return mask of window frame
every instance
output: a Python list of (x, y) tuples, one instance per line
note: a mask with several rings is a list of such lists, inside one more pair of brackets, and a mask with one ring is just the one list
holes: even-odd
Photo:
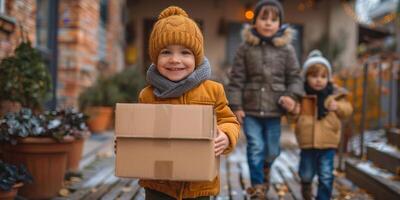
[(0, 14), (5, 14), (5, 0), (0, 0)]

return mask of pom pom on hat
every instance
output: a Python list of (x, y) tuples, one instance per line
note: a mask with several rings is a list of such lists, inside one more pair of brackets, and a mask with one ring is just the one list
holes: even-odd
[(323, 56), (321, 51), (320, 51), (316, 49), (314, 50), (313, 50), (309, 53), (308, 58), (315, 57), (322, 57)]
[(158, 18), (158, 20), (169, 17), (169, 16), (178, 15), (185, 17), (189, 17), (187, 13), (185, 12), (187, 11), (185, 11), (179, 7), (175, 6), (171, 6), (161, 12)]
[(192, 51), (195, 57), (195, 63), (196, 67), (202, 63), (204, 59), (203, 36), (198, 26), (188, 15), (182, 8), (175, 6), (170, 6), (162, 11), (159, 16), (157, 21), (154, 26), (149, 39), (149, 53), (151, 61), (155, 64), (157, 64), (158, 56), (162, 49), (169, 45), (180, 45), (184, 46)]
[(306, 60), (303, 65), (303, 72), (302, 74), (304, 79), (305, 79), (305, 75), (310, 66), (317, 64), (321, 64), (325, 66), (328, 70), (329, 75), (328, 73), (329, 80), (331, 80), (332, 73), (332, 69), (331, 65), (328, 60), (324, 57), (321, 51), (317, 50), (312, 50), (309, 54)]

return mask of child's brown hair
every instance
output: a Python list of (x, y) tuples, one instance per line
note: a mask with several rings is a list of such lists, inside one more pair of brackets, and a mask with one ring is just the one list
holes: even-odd
[(305, 78), (306, 77), (310, 76), (315, 75), (321, 72), (325, 73), (326, 76), (329, 76), (329, 72), (326, 66), (322, 64), (318, 63), (311, 65), (307, 70), (305, 74)]
[[(330, 79), (331, 81), (332, 71), (332, 67), (330, 63), (327, 58), (325, 58), (319, 50), (312, 50), (309, 54), (303, 65), (302, 74), (302, 75), (305, 80), (307, 76), (316, 74), (317, 73), (321, 70), (325, 70), (329, 81)], [(311, 66), (314, 69), (310, 70)]]
[(271, 14), (272, 14), (273, 19), (278, 18), (280, 23), (278, 24), (282, 25), (282, 22), (284, 17), (284, 13), (282, 4), (277, 0), (261, 0), (263, 1), (259, 1), (256, 5), (254, 11), (255, 14), (253, 20), (253, 24), (255, 24), (256, 20), (259, 15), (264, 16), (262, 17), (267, 16)]
[(277, 7), (269, 5), (265, 6), (264, 6), (261, 8), (259, 16), (263, 17), (261, 18), (266, 18), (271, 15), (274, 20), (278, 19), (279, 21), (279, 9)]

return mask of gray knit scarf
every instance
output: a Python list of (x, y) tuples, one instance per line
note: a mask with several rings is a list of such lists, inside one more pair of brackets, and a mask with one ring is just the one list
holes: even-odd
[(150, 65), (149, 70), (148, 68), (146, 79), (148, 83), (154, 87), (153, 93), (156, 97), (161, 98), (173, 98), (181, 96), (184, 93), (195, 87), (205, 80), (209, 79), (211, 76), (211, 68), (209, 62), (207, 58), (205, 58), (203, 63), (196, 67), (194, 71), (190, 75), (184, 79), (180, 81), (176, 82), (171, 81), (160, 74), (156, 68), (155, 64)]

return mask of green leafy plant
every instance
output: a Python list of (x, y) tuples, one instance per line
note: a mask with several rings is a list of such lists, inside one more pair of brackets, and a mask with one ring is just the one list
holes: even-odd
[(113, 106), (113, 103), (119, 98), (118, 95), (118, 89), (114, 82), (112, 82), (112, 79), (101, 78), (97, 80), (96, 84), (88, 88), (80, 95), (79, 100), (82, 109), (83, 108), (91, 106)]
[(96, 83), (82, 92), (79, 98), (80, 107), (83, 111), (86, 107), (95, 106), (115, 106), (116, 103), (123, 102), (136, 102), (139, 91), (144, 87), (144, 81), (143, 77), (137, 69), (133, 68), (129, 68), (108, 78), (100, 77)]
[(72, 136), (76, 138), (82, 138), (86, 136), (90, 135), (88, 128), (85, 122), (88, 117), (84, 114), (79, 112), (74, 109), (61, 109), (63, 110), (50, 111), (45, 113), (45, 118), (46, 130), (49, 136), (51, 135), (61, 141), (65, 136)]
[(48, 112), (44, 114), (36, 115), (33, 114), (31, 109), (23, 108), (18, 112), (11, 112), (6, 114), (0, 121), (0, 142), (9, 142), (12, 144), (17, 144), (18, 138), (24, 138), (29, 136), (38, 137), (51, 137), (59, 141), (61, 141), (67, 137), (81, 138), (89, 134), (85, 121), (87, 116), (81, 113), (71, 109), (54, 111)]
[(17, 137), (40, 136), (45, 136), (46, 132), (44, 128), (44, 117), (41, 115), (38, 116), (33, 114), (31, 109), (23, 108), (18, 112), (10, 112), (5, 115), (3, 119), (0, 120), (0, 141), (12, 142), (10, 144), (17, 144)]
[(116, 85), (118, 89), (119, 93), (117, 101), (113, 105), (118, 102), (122, 102), (127, 103), (137, 102), (137, 98), (139, 93), (144, 86), (145, 84), (144, 76), (142, 75), (140, 71), (135, 68), (129, 68), (117, 74), (113, 77), (112, 76), (113, 81)]
[(6, 191), (10, 191), (15, 184), (20, 183), (32, 183), (33, 179), (32, 175), (29, 173), (25, 166), (21, 165), (17, 167), (17, 166), (7, 163), (6, 163), (1, 160), (0, 161), (0, 190)]
[(45, 99), (51, 87), (51, 80), (48, 69), (47, 69), (42, 57), (38, 51), (32, 47), (30, 42), (23, 42), (15, 49), (15, 53), (14, 55), (3, 59), (0, 63), (0, 100), (7, 100), (20, 102), (23, 107), (35, 108), (39, 108)]

